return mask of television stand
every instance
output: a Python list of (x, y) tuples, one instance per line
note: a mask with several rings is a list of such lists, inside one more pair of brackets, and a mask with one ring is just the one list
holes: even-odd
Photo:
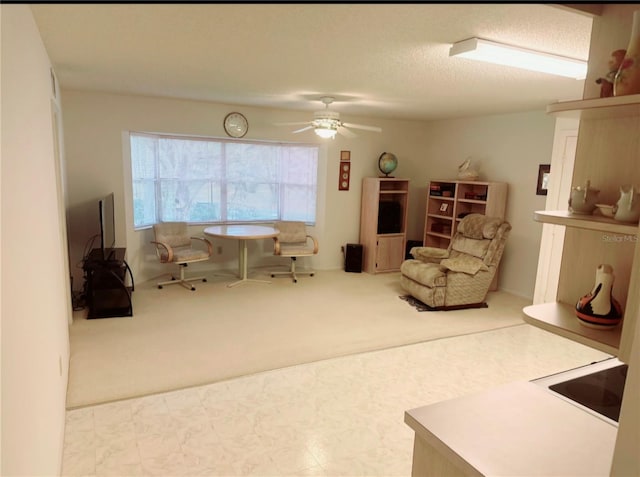
[[(131, 269), (124, 259), (126, 248), (114, 248), (105, 261), (102, 249), (96, 248), (91, 251), (83, 265), (87, 287), (86, 296), (88, 307), (88, 319), (100, 318), (133, 316), (131, 294), (134, 290), (134, 282)], [(125, 284), (127, 272), (130, 278), (131, 286)]]

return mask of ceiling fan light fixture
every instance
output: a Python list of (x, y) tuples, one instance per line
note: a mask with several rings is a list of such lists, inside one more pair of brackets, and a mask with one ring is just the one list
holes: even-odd
[(338, 130), (329, 128), (321, 127), (316, 127), (314, 130), (316, 135), (317, 135), (322, 138), (334, 138)]
[(476, 38), (472, 38), (452, 44), (448, 56), (458, 56), (496, 64), (509, 66), (582, 80), (586, 78), (587, 68), (586, 61), (550, 54)]
[(316, 134), (320, 137), (325, 138), (334, 138), (340, 125), (339, 116), (337, 113), (333, 113), (327, 112), (325, 117), (318, 117), (317, 115), (313, 122), (314, 130)]
[(329, 96), (320, 98), (325, 105), (325, 110), (313, 112), (313, 121), (281, 123), (273, 123), (277, 125), (305, 125), (305, 127), (291, 132), (295, 134), (313, 129), (316, 135), (322, 138), (329, 139), (334, 139), (337, 133), (348, 138), (353, 138), (358, 136), (348, 128), (360, 129), (377, 132), (382, 132), (381, 128), (374, 126), (370, 126), (351, 123), (343, 123), (340, 119), (340, 113), (336, 111), (329, 111), (328, 106), (333, 102), (334, 98)]

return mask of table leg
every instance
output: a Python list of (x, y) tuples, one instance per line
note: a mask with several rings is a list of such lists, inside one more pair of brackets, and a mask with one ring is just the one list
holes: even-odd
[(238, 274), (241, 279), (244, 280), (247, 278), (247, 244), (245, 239), (240, 239), (238, 244), (239, 248), (238, 252), (239, 254), (239, 269)]
[(234, 282), (227, 285), (227, 287), (231, 287), (247, 282), (252, 282), (271, 283), (270, 281), (266, 280), (248, 279), (248, 253), (247, 240), (243, 239), (239, 239), (239, 272), (240, 280)]

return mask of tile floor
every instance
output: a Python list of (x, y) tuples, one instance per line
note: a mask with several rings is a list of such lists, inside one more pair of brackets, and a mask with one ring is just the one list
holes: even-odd
[(525, 324), (518, 326), (328, 360), (271, 371), (199, 387), (67, 411), (63, 467), (64, 476), (295, 476), (410, 476), (413, 433), (403, 421), (405, 410), (476, 392), (508, 382), (533, 379), (607, 358), (605, 354)]

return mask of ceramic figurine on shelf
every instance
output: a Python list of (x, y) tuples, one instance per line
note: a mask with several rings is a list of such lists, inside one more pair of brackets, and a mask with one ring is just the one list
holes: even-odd
[(471, 167), (471, 158), (467, 158), (463, 163), (458, 166), (458, 179), (466, 181), (474, 181), (478, 179), (479, 173), (477, 169)]
[(596, 79), (596, 83), (601, 85), (600, 96), (601, 98), (608, 97), (612, 97), (614, 94), (613, 88), (616, 75), (626, 53), (626, 49), (619, 49), (612, 52), (608, 64), (608, 73), (603, 77)]
[(603, 329), (613, 329), (621, 320), (623, 315), (621, 307), (619, 303), (612, 295), (612, 290), (614, 278), (612, 265), (604, 264), (600, 264), (596, 270), (596, 277), (595, 284), (591, 292), (579, 299), (576, 305), (576, 313), (579, 323), (587, 327)]
[(614, 96), (620, 96), (632, 94), (640, 94), (640, 10), (636, 10), (633, 15), (631, 33), (627, 49), (614, 80), (613, 92)]
[(596, 208), (596, 204), (598, 200), (599, 189), (592, 188), (588, 179), (584, 186), (577, 186), (572, 188), (570, 197), (568, 201), (569, 209), (570, 213), (575, 214), (591, 214)]
[(614, 218), (619, 221), (634, 223), (638, 223), (640, 219), (640, 192), (638, 188), (633, 186), (622, 186), (620, 189), (620, 197), (616, 204), (613, 207)]

